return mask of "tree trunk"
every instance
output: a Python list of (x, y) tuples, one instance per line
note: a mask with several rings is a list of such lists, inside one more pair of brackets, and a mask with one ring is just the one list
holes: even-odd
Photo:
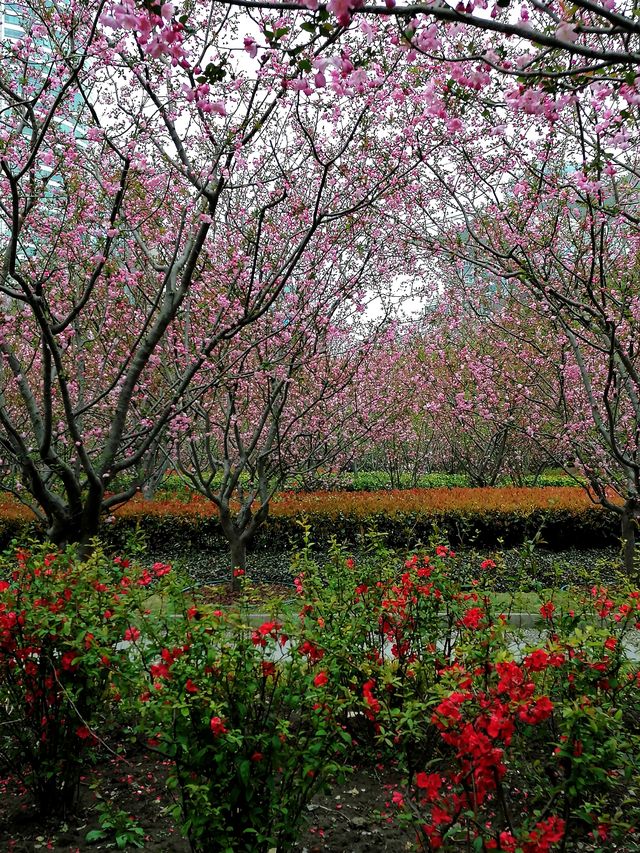
[(83, 511), (75, 514), (61, 515), (56, 515), (51, 519), (47, 532), (47, 539), (57, 546), (61, 548), (74, 544), (78, 546), (78, 555), (80, 559), (86, 559), (92, 551), (91, 543), (99, 534), (102, 503), (100, 499), (87, 500)]
[(630, 498), (626, 502), (623, 508), (621, 516), (621, 534), (623, 558), (624, 567), (627, 574), (630, 578), (634, 575), (635, 542), (636, 534), (636, 516), (638, 501), (634, 498)]
[(241, 584), (241, 577), (235, 573), (239, 570), (246, 573), (246, 544), (242, 537), (238, 535), (234, 540), (229, 542), (232, 573), (232, 590), (239, 591)]

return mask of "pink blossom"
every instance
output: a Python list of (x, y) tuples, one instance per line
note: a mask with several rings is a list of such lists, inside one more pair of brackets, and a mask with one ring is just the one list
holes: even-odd
[(244, 50), (248, 53), (251, 58), (255, 58), (257, 54), (258, 48), (257, 43), (253, 37), (247, 36), (244, 39)]
[(578, 34), (576, 31), (575, 25), (565, 21), (560, 24), (556, 30), (556, 37), (561, 40), (566, 42), (573, 43), (577, 40)]
[(347, 25), (351, 19), (351, 11), (354, 7), (351, 0), (329, 0), (327, 6), (327, 10), (335, 15), (338, 21), (342, 25)]

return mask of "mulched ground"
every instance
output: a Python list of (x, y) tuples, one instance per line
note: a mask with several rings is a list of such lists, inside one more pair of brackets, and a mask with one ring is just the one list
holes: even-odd
[(96, 806), (101, 799), (112, 804), (113, 808), (127, 811), (145, 829), (144, 850), (154, 853), (164, 851), (189, 851), (189, 845), (182, 839), (173, 822), (164, 812), (171, 799), (164, 784), (167, 769), (142, 755), (134, 755), (122, 760), (107, 758), (82, 780), (79, 806), (75, 813), (62, 824), (41, 820), (35, 815), (21, 786), (10, 778), (0, 780), (0, 850), (15, 853), (25, 853), (36, 850), (66, 852), (115, 849), (114, 837), (95, 843), (86, 842), (86, 834), (92, 830), (100, 828)]
[[(614, 568), (620, 564), (618, 549), (611, 547), (580, 549), (574, 548), (556, 552), (538, 547), (528, 550), (523, 547), (499, 550), (498, 569), (492, 570), (495, 591), (525, 590), (539, 584), (546, 587), (554, 585), (591, 585), (596, 582), (613, 586), (619, 578)], [(228, 583), (230, 574), (228, 551), (217, 546), (204, 551), (187, 551), (177, 542), (175, 549), (154, 554), (154, 559), (171, 563), (189, 577), (194, 589), (204, 586)], [(247, 559), (247, 575), (252, 583), (276, 589), (286, 597), (294, 595), (293, 576), (291, 570), (292, 552), (282, 551), (256, 550), (249, 552)], [(485, 548), (476, 550), (459, 550), (455, 559), (449, 563), (451, 573), (462, 580), (477, 577), (480, 563), (488, 557), (496, 560), (496, 551)], [(315, 555), (319, 565), (323, 565), (330, 557), (320, 549)], [(363, 558), (356, 547), (349, 551), (358, 564)], [(397, 554), (397, 565), (401, 566), (408, 553), (402, 551)]]
[(330, 793), (316, 797), (309, 807), (309, 822), (297, 848), (302, 853), (319, 853), (327, 851), (331, 853), (392, 853), (413, 849), (411, 835), (393, 822), (390, 816), (394, 807), (390, 804), (391, 789), (397, 781), (397, 776), (387, 769), (359, 769), (341, 785), (334, 786)]
[[(32, 853), (37, 850), (67, 853), (116, 849), (114, 836), (92, 843), (86, 841), (87, 832), (99, 828), (97, 804), (101, 798), (110, 802), (113, 808), (130, 813), (144, 830), (144, 850), (150, 853), (187, 853), (189, 846), (165, 811), (174, 802), (165, 784), (167, 768), (141, 752), (123, 759), (107, 758), (83, 779), (78, 810), (62, 824), (39, 820), (35, 815), (20, 784), (10, 778), (0, 779), (0, 851), (8, 853)], [(300, 853), (350, 853), (397, 853), (411, 849), (410, 836), (387, 819), (392, 810), (390, 788), (398, 777), (386, 769), (368, 768), (357, 770), (342, 784), (334, 786), (330, 793), (317, 796), (308, 809), (307, 827), (302, 831), (297, 849)], [(132, 852), (136, 847), (127, 845), (124, 849)]]

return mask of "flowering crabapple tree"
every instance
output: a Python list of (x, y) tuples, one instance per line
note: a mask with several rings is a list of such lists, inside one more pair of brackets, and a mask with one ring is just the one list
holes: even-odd
[(188, 485), (212, 501), (218, 510), (222, 531), (229, 544), (232, 568), (245, 572), (247, 547), (259, 526), (266, 520), (274, 493), (292, 479), (298, 479), (323, 467), (346, 463), (388, 419), (388, 406), (371, 393), (370, 377), (377, 361), (387, 361), (387, 348), (393, 341), (393, 328), (384, 317), (364, 321), (366, 293), (380, 286), (381, 264), (371, 265), (371, 252), (355, 253), (350, 229), (334, 232), (331, 245), (325, 244), (321, 253), (308, 255), (282, 297), (263, 318), (248, 329), (249, 341), (241, 335), (230, 341), (224, 361), (236, 365), (231, 380), (203, 390), (194, 384), (194, 395), (174, 436), (173, 449), (167, 454)]
[(424, 416), (423, 399), (425, 390), (422, 377), (416, 370), (415, 338), (412, 321), (401, 324), (395, 321), (393, 340), (388, 340), (383, 351), (369, 366), (371, 377), (367, 385), (371, 406), (386, 411), (384, 419), (375, 427), (354, 461), (356, 465), (374, 471), (385, 470), (391, 488), (401, 488), (408, 483), (414, 488), (417, 484), (419, 476), (431, 467), (433, 446), (437, 430), (431, 418)]
[[(458, 265), (467, 300), (485, 299), (496, 330), (509, 328), (508, 309), (520, 310), (520, 335), (530, 349), (561, 365), (556, 386), (562, 425), (560, 447), (570, 450), (563, 462), (577, 463), (588, 480), (592, 496), (620, 515), (627, 569), (632, 570), (640, 483), (638, 436), (640, 378), (638, 372), (638, 208), (637, 145), (627, 126), (635, 120), (612, 90), (595, 87), (581, 98), (549, 97), (542, 114), (527, 114), (519, 100), (504, 105), (504, 123), (496, 129), (477, 121), (460, 138), (446, 166), (426, 164), (423, 175), (428, 192), (421, 201), (423, 238), (431, 253), (437, 241), (443, 264)], [(433, 216), (433, 185), (440, 187), (440, 212)], [(491, 144), (481, 143), (482, 133), (491, 134)], [(528, 331), (522, 320), (535, 317)], [(509, 336), (519, 338), (512, 323)]]
[(358, 372), (364, 369), (364, 353), (355, 345), (352, 352), (334, 353), (305, 345), (304, 349), (297, 347), (286, 355), (276, 353), (274, 363), (269, 363), (269, 345), (260, 346), (254, 355), (263, 365), (261, 369), (248, 364), (250, 355), (243, 361), (249, 367), (247, 378), (238, 377), (210, 395), (203, 395), (189, 412), (190, 423), (174, 450), (176, 468), (190, 486), (213, 502), (218, 509), (222, 531), (229, 545), (232, 569), (245, 571), (247, 546), (258, 528), (266, 520), (273, 495), (291, 478), (330, 465), (353, 452), (353, 420), (357, 418), (353, 393)]
[[(104, 7), (96, 2), (60, 9), (32, 0), (24, 8), (25, 37), (2, 43), (0, 155), (2, 271), (0, 438), (3, 464), (18, 475), (1, 483), (31, 506), (54, 542), (88, 541), (97, 533), (101, 516), (134, 495), (171, 424), (195, 398), (190, 386), (208, 390), (228, 382), (243, 358), (228, 345), (237, 336), (250, 353), (255, 345), (245, 330), (265, 317), (285, 291), (307, 254), (327, 251), (336, 228), (349, 228), (353, 247), (375, 254), (384, 248), (372, 224), (377, 206), (400, 191), (416, 157), (399, 130), (412, 109), (383, 95), (384, 68), (377, 83), (340, 101), (332, 97), (303, 98), (295, 85), (298, 69), (280, 66), (212, 83), (199, 83), (194, 70), (149, 56), (141, 63), (137, 44), (97, 26)], [(209, 28), (192, 35), (191, 44), (203, 56), (223, 55), (224, 31), (211, 19)], [(174, 331), (195, 309), (202, 312), (193, 325), (199, 337), (181, 345)], [(369, 113), (374, 100), (382, 114), (399, 118), (389, 129)]]
[[(531, 404), (526, 365), (506, 334), (499, 334), (455, 290), (444, 274), (441, 281), (448, 283), (437, 310), (431, 311), (419, 336), (414, 341), (414, 350), (417, 356), (415, 368), (424, 389), (422, 400), (425, 415), (433, 419), (439, 446), (446, 445), (447, 454), (441, 457), (440, 469), (465, 473), (474, 486), (494, 486), (504, 475), (521, 484), (525, 476), (541, 470), (549, 459), (528, 436), (526, 430), (531, 418)], [(452, 270), (442, 270), (451, 276)]]
[[(523, 2), (517, 5), (509, 0), (462, 0), (455, 5), (439, 0), (427, 3), (386, 0), (384, 4), (368, 3), (363, 0), (329, 0), (327, 4), (312, 0), (220, 0), (203, 4), (204, 10), (169, 2), (163, 4), (142, 0), (117, 0), (107, 5), (103, 24), (135, 33), (142, 54), (153, 56), (166, 55), (175, 63), (189, 64), (194, 62), (193, 52), (189, 50), (189, 34), (206, 24), (207, 16), (224, 22), (230, 32), (244, 38), (244, 48), (252, 59), (286, 57), (319, 86), (325, 85), (324, 64), (313, 64), (318, 40), (329, 35), (337, 45), (352, 47), (355, 28), (367, 34), (368, 41), (377, 41), (376, 50), (357, 58), (365, 61), (400, 46), (409, 64), (424, 55), (442, 62), (460, 63), (463, 59), (475, 65), (478, 73), (490, 67), (541, 94), (548, 85), (570, 89), (600, 77), (621, 86), (635, 87), (635, 73), (640, 60), (640, 37), (635, 0), (579, 0), (570, 7), (558, 2)], [(289, 35), (299, 39), (291, 45)]]
[(387, 353), (387, 368), (380, 381), (395, 416), (386, 419), (384, 435), (377, 435), (369, 450), (368, 460), (379, 460), (390, 474), (392, 486), (400, 487), (408, 475), (414, 487), (421, 472), (464, 473), (475, 486), (494, 485), (501, 476), (507, 475), (520, 485), (526, 476), (541, 471), (551, 458), (526, 432), (531, 416), (530, 376), (520, 350), (516, 350), (506, 334), (498, 334), (486, 317), (476, 311), (464, 295), (464, 288), (456, 286), (455, 267), (444, 264), (437, 267), (438, 284), (429, 298), (429, 307), (420, 323), (412, 324), (394, 341), (393, 354)]

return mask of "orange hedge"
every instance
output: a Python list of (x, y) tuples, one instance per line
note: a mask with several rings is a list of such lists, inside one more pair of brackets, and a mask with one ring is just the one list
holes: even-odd
[[(584, 490), (578, 487), (552, 487), (530, 488), (503, 487), (499, 488), (455, 488), (360, 492), (286, 492), (273, 501), (269, 518), (257, 536), (257, 546), (269, 549), (284, 548), (300, 540), (302, 533), (301, 520), (306, 519), (314, 542), (325, 543), (333, 536), (344, 542), (352, 541), (371, 528), (386, 534), (388, 544), (409, 548), (418, 541), (426, 542), (437, 528), (441, 536), (456, 544), (496, 544), (498, 538), (508, 545), (519, 543), (541, 531), (544, 540), (553, 547), (597, 545), (613, 542), (619, 534), (616, 517), (592, 504)], [(205, 550), (221, 540), (215, 507), (199, 495), (188, 500), (148, 501), (137, 498), (118, 510), (110, 532), (119, 544), (124, 544), (127, 530), (138, 522), (147, 535), (149, 543), (158, 548), (179, 543), (188, 549)]]
[(424, 513), (493, 511), (506, 513), (517, 512), (527, 512), (542, 509), (559, 508), (574, 511), (594, 506), (583, 488), (575, 487), (531, 487), (471, 488), (454, 487), (454, 488), (398, 490), (371, 492), (340, 492), (284, 493), (273, 506), (272, 515), (312, 514), (319, 512), (334, 515), (342, 513), (369, 516), (383, 512), (391, 515), (420, 512)]
[[(552, 509), (579, 511), (595, 506), (581, 487), (533, 487), (469, 488), (455, 487), (436, 489), (387, 490), (374, 492), (343, 491), (339, 492), (284, 492), (272, 501), (270, 512), (272, 516), (293, 516), (323, 514), (334, 516), (343, 514), (367, 517), (381, 513), (396, 515), (405, 513), (478, 512), (492, 511), (505, 513)], [(215, 507), (201, 495), (195, 495), (188, 501), (177, 499), (158, 501), (136, 497), (115, 511), (115, 515), (129, 518), (149, 516), (211, 517), (218, 514)]]
[[(555, 547), (605, 544), (619, 536), (616, 516), (592, 504), (584, 490), (578, 487), (550, 487), (528, 488), (503, 487), (499, 488), (456, 488), (404, 490), (369, 492), (341, 492), (283, 493), (273, 501), (270, 516), (257, 540), (270, 547), (287, 547), (292, 539), (300, 539), (300, 520), (306, 517), (314, 541), (323, 542), (333, 535), (348, 542), (371, 527), (387, 534), (390, 544), (409, 545), (418, 540), (427, 541), (435, 526), (452, 542), (494, 543), (499, 538), (512, 545), (541, 531), (545, 540)], [(220, 535), (216, 508), (202, 496), (196, 495), (189, 500), (147, 501), (139, 496), (118, 509), (104, 527), (104, 537), (121, 547), (126, 540), (127, 532), (139, 524), (146, 534), (152, 550), (180, 542), (186, 547), (208, 548)], [(29, 511), (6, 496), (0, 503), (0, 526), (14, 534), (30, 523)]]

